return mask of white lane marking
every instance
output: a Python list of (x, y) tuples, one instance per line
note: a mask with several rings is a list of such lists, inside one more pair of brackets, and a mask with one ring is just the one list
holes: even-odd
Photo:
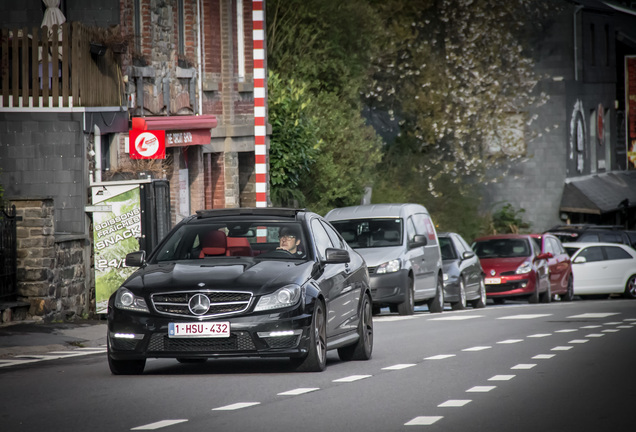
[(467, 348), (462, 350), (462, 351), (471, 352), (481, 351), (493, 348), (490, 346), (474, 346), (476, 347)]
[(603, 326), (599, 325), (590, 325), (586, 326), (582, 326), (581, 328), (584, 329), (591, 329), (600, 328)]
[(488, 381), (508, 381), (514, 378), (517, 375), (496, 375), (488, 379)]
[(622, 329), (633, 328), (633, 326), (629, 325), (620, 325), (618, 326), (617, 327), (617, 328)]
[(624, 321), (631, 322), (636, 321), (636, 318), (626, 318), (628, 319), (624, 319)]
[(575, 339), (570, 341), (567, 343), (580, 344), (581, 344), (589, 342), (589, 340), (587, 339)]
[(548, 337), (552, 335), (553, 334), (549, 334), (541, 333), (539, 334), (535, 334), (527, 336), (530, 338), (539, 338)]
[(398, 370), (405, 369), (409, 367), (415, 366), (415, 364), (397, 364), (395, 365), (383, 368), (381, 369), (384, 370)]
[(478, 318), (482, 318), (484, 316), (478, 315), (450, 315), (452, 316), (448, 316), (436, 318), (430, 318), (429, 321), (460, 321)]
[(375, 322), (391, 322), (396, 321), (409, 320), (417, 318), (419, 316), (415, 316), (414, 315), (410, 316), (394, 316), (378, 317), (374, 317), (373, 320)]
[(276, 395), (283, 396), (290, 396), (303, 394), (315, 391), (320, 390), (320, 388), (299, 388), (295, 389), (279, 393)]
[(503, 317), (498, 318), (499, 320), (518, 319), (534, 319), (538, 318), (551, 316), (553, 314), (522, 314), (518, 315), (514, 315)]
[(565, 351), (569, 350), (573, 348), (572, 346), (557, 346), (551, 349), (553, 351)]
[(189, 421), (186, 419), (177, 419), (175, 420), (164, 420), (149, 424), (133, 428), (130, 430), (154, 430), (165, 427)]
[(564, 329), (555, 331), (557, 333), (569, 333), (578, 331), (578, 329)]
[(601, 333), (591, 333), (593, 334), (589, 334), (584, 337), (594, 337), (596, 338), (605, 336), (605, 334)]
[(488, 392), (496, 388), (496, 386), (475, 386), (465, 391), (468, 392)]
[(555, 354), (538, 354), (540, 355), (533, 356), (532, 359), (550, 359), (556, 356)]
[(449, 400), (438, 405), (438, 407), (461, 407), (466, 405), (472, 401), (473, 400), (467, 400), (463, 399), (461, 400)]
[(506, 340), (497, 342), (497, 344), (513, 344), (523, 342), (523, 339), (510, 339)]
[(606, 322), (608, 323), (604, 323), (604, 325), (618, 325), (623, 323), (621, 322)]
[(583, 314), (570, 316), (566, 318), (603, 318), (615, 315), (617, 315), (620, 313), (585, 313)]
[(42, 360), (0, 360), (0, 367), (5, 367), (19, 365), (38, 362)]
[(454, 357), (457, 355), (453, 354), (441, 354), (443, 355), (438, 355), (425, 358), (423, 359), (426, 360), (441, 360)]
[(513, 370), (526, 370), (534, 368), (537, 365), (535, 364), (518, 364), (510, 368)]
[(602, 330), (602, 332), (607, 333), (613, 333), (621, 331), (618, 329), (604, 329), (606, 330)]
[(367, 378), (372, 377), (372, 375), (351, 375), (353, 376), (344, 377), (339, 379), (333, 380), (333, 382), (352, 382)]
[(435, 423), (443, 418), (443, 416), (418, 416), (403, 425), (408, 426), (414, 426), (431, 425)]
[(211, 409), (214, 411), (219, 410), (219, 411), (224, 410), (224, 411), (231, 410), (236, 410), (253, 406), (258, 405), (261, 403), (259, 402), (239, 402), (241, 403), (236, 403), (220, 407), (215, 408)]

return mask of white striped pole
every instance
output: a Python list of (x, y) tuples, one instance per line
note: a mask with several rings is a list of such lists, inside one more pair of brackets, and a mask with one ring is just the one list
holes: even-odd
[(253, 21), (253, 66), (254, 88), (254, 123), (255, 145), (255, 175), (256, 207), (267, 207), (267, 176), (266, 145), (266, 94), (265, 79), (266, 75), (265, 64), (265, 52), (264, 41), (265, 37), (264, 20), (264, 0), (252, 0), (253, 9), (252, 13)]

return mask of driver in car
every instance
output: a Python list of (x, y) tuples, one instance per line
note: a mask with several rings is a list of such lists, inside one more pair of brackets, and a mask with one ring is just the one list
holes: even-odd
[(302, 257), (304, 253), (297, 249), (301, 242), (300, 234), (295, 228), (289, 227), (282, 227), (279, 233), (279, 246), (276, 250), (284, 250), (294, 256), (298, 257)]

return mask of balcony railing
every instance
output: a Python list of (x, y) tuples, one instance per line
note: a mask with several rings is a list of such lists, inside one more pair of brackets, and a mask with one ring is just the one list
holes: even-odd
[(1, 85), (2, 90), (0, 108), (35, 108), (123, 106), (123, 83), (119, 58), (112, 50), (99, 43), (107, 37), (107, 29), (88, 27), (78, 22), (71, 22), (53, 26), (50, 30), (46, 27), (40, 27), (16, 29), (1, 29), (0, 53)]

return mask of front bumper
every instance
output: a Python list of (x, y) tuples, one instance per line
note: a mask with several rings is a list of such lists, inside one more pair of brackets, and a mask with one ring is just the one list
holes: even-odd
[(403, 269), (393, 273), (379, 274), (370, 274), (370, 281), (371, 294), (374, 305), (379, 305), (400, 304), (404, 302), (406, 298), (406, 291), (409, 285), (408, 271)]
[(305, 305), (299, 305), (293, 309), (282, 312), (234, 317), (226, 317), (208, 321), (230, 321), (230, 336), (225, 338), (205, 337), (172, 338), (167, 335), (170, 322), (192, 323), (197, 322), (196, 318), (187, 319), (149, 314), (134, 313), (110, 307), (108, 314), (108, 353), (111, 358), (117, 360), (152, 358), (174, 358), (178, 357), (199, 358), (228, 357), (302, 357), (308, 353), (312, 315)]
[(524, 274), (505, 276), (501, 276), (501, 284), (486, 284), (486, 290), (487, 298), (502, 298), (523, 297), (527, 297), (533, 294), (536, 288), (536, 279), (533, 273), (528, 273)]

